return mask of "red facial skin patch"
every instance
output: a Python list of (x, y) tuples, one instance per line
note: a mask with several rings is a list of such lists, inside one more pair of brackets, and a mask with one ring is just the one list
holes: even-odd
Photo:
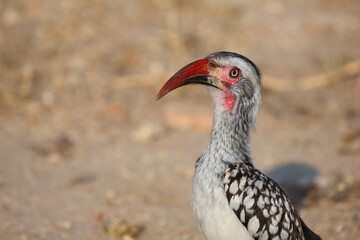
[(235, 101), (235, 97), (229, 93), (228, 89), (225, 93), (226, 93), (225, 99), (224, 99), (225, 101), (225, 105), (230, 113), (231, 112), (232, 112), (233, 105)]
[[(230, 77), (230, 71), (235, 67), (233, 66), (230, 67), (226, 68), (222, 68), (222, 72), (221, 77), (223, 82), (230, 85), (234, 85), (240, 79), (241, 75), (240, 69), (239, 71), (239, 75), (235, 78)], [(226, 94), (224, 100), (225, 105), (229, 111), (230, 112), (232, 112), (233, 107), (235, 100), (235, 96), (234, 96), (230, 93), (228, 89), (227, 89), (223, 92)]]
[(233, 66), (226, 68), (221, 68), (222, 72), (221, 77), (223, 81), (224, 82), (228, 84), (233, 85), (240, 79), (241, 75), (241, 71), (239, 70), (238, 69), (239, 73), (239, 74), (236, 78), (230, 77), (230, 71), (235, 67)]

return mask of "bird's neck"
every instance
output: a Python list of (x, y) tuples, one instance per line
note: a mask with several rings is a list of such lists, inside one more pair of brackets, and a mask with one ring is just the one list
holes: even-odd
[(252, 157), (250, 143), (250, 129), (251, 127), (249, 122), (245, 116), (240, 114), (245, 112), (241, 110), (241, 105), (237, 106), (231, 111), (218, 104), (215, 104), (213, 127), (212, 130), (211, 139), (207, 150), (211, 152), (210, 156), (213, 156), (216, 161), (220, 161), (228, 163), (235, 163), (244, 162), (248, 164), (252, 165)]

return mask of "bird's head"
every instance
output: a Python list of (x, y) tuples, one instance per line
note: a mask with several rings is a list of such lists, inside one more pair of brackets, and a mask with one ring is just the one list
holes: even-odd
[(206, 58), (195, 61), (187, 65), (181, 69), (170, 78), (161, 89), (156, 97), (157, 101), (169, 92), (179, 87), (190, 84), (200, 84), (213, 87), (210, 91), (214, 99), (216, 107), (222, 112), (231, 113), (229, 114), (238, 113), (244, 114), (251, 125), (254, 123), (260, 101), (260, 73), (254, 63), (245, 57), (239, 54), (230, 52), (217, 52), (207, 56)]

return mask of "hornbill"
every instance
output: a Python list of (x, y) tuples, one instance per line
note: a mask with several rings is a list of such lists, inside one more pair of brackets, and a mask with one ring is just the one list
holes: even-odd
[(279, 240), (292, 239), (300, 240), (320, 239), (320, 237), (309, 229), (302, 220), (286, 194), (276, 182), (254, 167), (250, 143), (250, 131), (254, 129), (254, 125), (261, 100), (261, 91), (260, 72), (253, 62), (240, 54), (229, 52), (215, 52), (202, 59), (193, 62), (184, 67), (169, 79), (161, 89), (156, 97), (157, 100), (169, 92), (179, 87), (190, 84), (198, 84), (207, 85), (214, 100), (214, 107), (213, 124), (210, 142), (196, 163), (193, 185), (192, 203), (195, 216), (202, 232), (207, 240), (216, 240), (275, 239)]

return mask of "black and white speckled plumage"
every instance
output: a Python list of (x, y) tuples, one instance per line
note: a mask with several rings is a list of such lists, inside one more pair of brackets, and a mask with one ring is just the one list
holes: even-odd
[(244, 163), (230, 164), (223, 177), (224, 188), (230, 207), (235, 213), (239, 220), (243, 223), (254, 239), (272, 239), (285, 240), (290, 239), (295, 240), (301, 240), (305, 239), (301, 224), (301, 221), (294, 207), (286, 195), (277, 183), (272, 180), (256, 169)]

